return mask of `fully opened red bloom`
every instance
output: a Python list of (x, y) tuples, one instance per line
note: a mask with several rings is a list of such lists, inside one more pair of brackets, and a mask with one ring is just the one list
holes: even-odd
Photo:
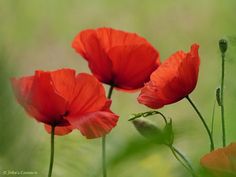
[(104, 89), (101, 83), (94, 77), (88, 74), (83, 73), (76, 75), (75, 71), (71, 69), (62, 69), (50, 72), (36, 71), (34, 76), (25, 77), (12, 79), (12, 86), (16, 97), (19, 103), (23, 106), (27, 113), (38, 121), (44, 123), (47, 131), (51, 132), (51, 126), (56, 126), (55, 130), (55, 134), (62, 135), (69, 133), (75, 128), (79, 129), (82, 134), (88, 138), (96, 138), (102, 136), (110, 131), (115, 126), (118, 119), (118, 116), (112, 113), (109, 108), (110, 108), (111, 101), (106, 98)]
[(86, 59), (93, 74), (102, 82), (124, 90), (132, 90), (137, 89), (143, 87), (144, 83), (149, 81), (151, 73), (160, 65), (159, 54), (145, 39), (135, 34), (117, 30), (109, 28), (99, 28), (94, 30), (93, 29), (85, 30), (79, 33), (75, 38), (73, 42), (72, 47)]
[(196, 44), (192, 44), (190, 52), (186, 53), (182, 51), (179, 51), (174, 54), (164, 62), (161, 65), (157, 70), (152, 73), (151, 77), (150, 82), (146, 83), (144, 88), (142, 89), (140, 94), (138, 98), (139, 103), (143, 104), (151, 108), (157, 109), (162, 107), (168, 104), (174, 103), (182, 99), (192, 92), (196, 86), (198, 78), (199, 67), (200, 63), (200, 59), (198, 54), (198, 50), (199, 46)]

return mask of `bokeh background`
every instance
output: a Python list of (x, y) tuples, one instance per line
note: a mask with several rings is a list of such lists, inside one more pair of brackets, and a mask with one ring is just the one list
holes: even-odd
[[(50, 70), (67, 67), (73, 68), (80, 72), (90, 72), (85, 61), (71, 48), (71, 43), (75, 35), (80, 31), (87, 28), (110, 27), (137, 33), (145, 38), (157, 48), (161, 55), (162, 61), (176, 51), (181, 49), (187, 51), (192, 43), (200, 43), (201, 64), (198, 84), (191, 96), (207, 119), (207, 123), (210, 124), (212, 111), (215, 98), (215, 89), (219, 86), (220, 76), (220, 53), (218, 47), (218, 40), (225, 36), (229, 41), (229, 47), (226, 58), (225, 103), (227, 134), (227, 143), (236, 141), (236, 111), (235, 107), (236, 99), (236, 84), (235, 80), (236, 70), (236, 18), (236, 0), (201, 0), (195, 1), (183, 0), (179, 1), (167, 0), (121, 0), (117, 1), (107, 0), (23, 0), (0, 0), (0, 177), (3, 170), (28, 171), (37, 171), (39, 177), (46, 176), (48, 171), (50, 140), (50, 136), (44, 130), (43, 125), (28, 117), (22, 107), (18, 105), (13, 96), (9, 80), (10, 77), (28, 75), (32, 75), (35, 69)], [(179, 164), (167, 148), (148, 143), (148, 141), (139, 135), (131, 123), (127, 121), (131, 114), (150, 110), (136, 101), (138, 93), (126, 93), (115, 91), (112, 97), (113, 101), (112, 110), (121, 116), (116, 128), (108, 135), (107, 142), (108, 173), (110, 177), (181, 177), (190, 175)], [(101, 176), (101, 139), (89, 140), (85, 139), (78, 131), (74, 132), (66, 136), (56, 138), (53, 177), (97, 177)], [(175, 132), (175, 144), (191, 161), (197, 170), (199, 167), (199, 158), (209, 150), (208, 138), (196, 114), (185, 99), (175, 104), (164, 107), (159, 111), (172, 118)], [(220, 107), (216, 107), (214, 136), (217, 146), (221, 146)], [(161, 126), (160, 121), (155, 122)], [(159, 119), (154, 117), (149, 119)]]

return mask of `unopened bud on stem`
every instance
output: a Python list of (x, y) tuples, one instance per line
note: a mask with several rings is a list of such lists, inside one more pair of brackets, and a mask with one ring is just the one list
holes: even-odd
[(219, 42), (219, 47), (222, 54), (223, 54), (227, 51), (228, 45), (228, 43), (226, 39), (220, 39)]

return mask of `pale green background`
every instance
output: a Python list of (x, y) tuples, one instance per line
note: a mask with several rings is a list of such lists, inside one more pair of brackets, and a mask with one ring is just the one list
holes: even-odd
[[(192, 43), (200, 43), (201, 64), (198, 84), (195, 90), (191, 95), (210, 123), (210, 119), (214, 100), (214, 90), (219, 86), (220, 76), (220, 54), (218, 48), (218, 40), (222, 37), (229, 37), (230, 45), (226, 60), (226, 70), (225, 93), (227, 138), (229, 143), (236, 140), (236, 111), (235, 107), (236, 99), (236, 84), (235, 80), (236, 70), (236, 45), (235, 41), (236, 31), (236, 0), (200, 0), (196, 1), (186, 0), (126, 0), (49, 0), (0, 0), (0, 126), (0, 170), (31, 171), (37, 171), (39, 175), (32, 175), (40, 177), (47, 175), (49, 159), (49, 147), (50, 136), (44, 131), (43, 126), (27, 116), (24, 111), (15, 101), (10, 86), (9, 78), (15, 76), (32, 75), (35, 69), (50, 70), (66, 67), (74, 68), (79, 72), (90, 72), (85, 61), (71, 48), (71, 43), (75, 35), (80, 31), (87, 28), (110, 27), (137, 33), (145, 38), (157, 48), (161, 55), (162, 61), (176, 51), (181, 49), (187, 51)], [(183, 167), (179, 165), (166, 148), (148, 144), (136, 131), (131, 123), (127, 121), (131, 113), (140, 112), (150, 109), (137, 103), (136, 99), (139, 93), (132, 94), (115, 91), (112, 97), (113, 101), (112, 110), (120, 116), (119, 123), (109, 135), (107, 139), (107, 148), (108, 160), (116, 159), (116, 163), (110, 166), (108, 170), (109, 177), (176, 177), (189, 176)], [(85, 139), (77, 130), (65, 137), (56, 137), (55, 152), (55, 161), (53, 173), (53, 177), (90, 177), (101, 176), (101, 139), (89, 140)], [(176, 146), (184, 152), (192, 161), (195, 168), (199, 168), (198, 163), (201, 156), (208, 151), (209, 144), (206, 133), (196, 115), (185, 99), (178, 103), (164, 107), (161, 111), (169, 117), (173, 118), (176, 135)], [(217, 106), (215, 131), (217, 146), (221, 146), (220, 135), (221, 131), (219, 122), (220, 116), (219, 108)], [(143, 145), (134, 145), (125, 150), (130, 143)]]

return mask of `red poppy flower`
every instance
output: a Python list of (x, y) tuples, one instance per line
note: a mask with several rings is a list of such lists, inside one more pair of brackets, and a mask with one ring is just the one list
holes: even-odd
[(210, 171), (214, 176), (221, 177), (231, 177), (236, 176), (236, 143), (231, 143), (230, 145), (224, 148), (221, 148), (209, 153), (210, 154), (208, 154), (201, 158), (201, 165)]
[(145, 39), (135, 34), (117, 30), (109, 28), (100, 28), (93, 30), (91, 29), (80, 32), (75, 38), (73, 42), (72, 47), (84, 58), (88, 61), (89, 67), (94, 75), (102, 82), (113, 86), (120, 89), (129, 90), (139, 89), (139, 88), (143, 87), (144, 83), (149, 81), (151, 73), (160, 65), (159, 54)]
[(193, 91), (195, 87), (197, 82), (200, 62), (198, 51), (199, 46), (197, 44), (193, 44), (189, 53), (186, 53), (182, 51), (179, 51), (174, 54), (164, 62), (162, 63), (160, 67), (151, 74), (150, 82), (146, 83), (144, 88), (142, 88), (141, 92), (138, 98), (139, 103), (143, 104), (151, 108), (157, 109), (162, 107), (165, 105), (177, 102), (185, 97)]
[(96, 138), (102, 136), (110, 131), (115, 126), (118, 119), (118, 116), (112, 113), (109, 108), (111, 103), (111, 101), (106, 98), (104, 89), (101, 83), (93, 76), (83, 73), (76, 75), (75, 71), (71, 69), (63, 69), (50, 72), (36, 71), (34, 76), (24, 77), (18, 79), (13, 77), (12, 84), (15, 95), (19, 103), (23, 106), (27, 113), (38, 121), (44, 123), (47, 131), (51, 132), (51, 126), (55, 126), (55, 134), (62, 135), (69, 133), (75, 128), (79, 129), (82, 134), (88, 138)]

